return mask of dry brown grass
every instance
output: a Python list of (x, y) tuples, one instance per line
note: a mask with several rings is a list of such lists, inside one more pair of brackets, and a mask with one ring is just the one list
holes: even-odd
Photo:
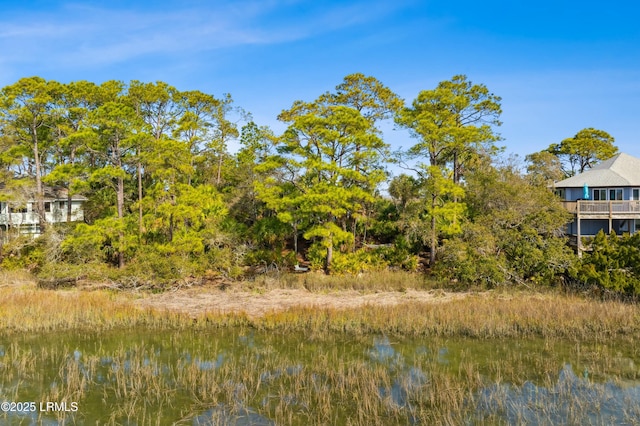
[(244, 288), (269, 290), (276, 289), (302, 289), (314, 292), (321, 292), (341, 290), (370, 291), (404, 291), (408, 289), (426, 290), (438, 288), (438, 283), (423, 274), (400, 271), (385, 270), (373, 272), (366, 272), (355, 275), (327, 275), (319, 271), (299, 274), (291, 273), (275, 273), (260, 275), (253, 280), (244, 283)]
[(55, 290), (36, 289), (33, 285), (0, 287), (0, 333), (81, 329), (101, 330), (144, 326), (150, 328), (199, 328), (245, 326), (281, 332), (298, 331), (313, 333), (337, 332), (353, 334), (384, 334), (414, 336), (456, 336), (489, 339), (495, 338), (526, 337), (585, 339), (640, 336), (640, 309), (638, 305), (612, 301), (598, 301), (556, 293), (533, 293), (519, 292), (447, 293), (438, 291), (365, 292), (345, 291), (314, 293), (303, 290), (274, 290), (262, 293), (256, 292), (194, 289), (157, 295), (107, 291)]
[(637, 305), (617, 302), (602, 302), (558, 294), (533, 294), (523, 293), (508, 295), (483, 293), (479, 294), (469, 294), (462, 298), (455, 298), (443, 303), (424, 303), (412, 301), (394, 306), (366, 306), (353, 310), (322, 309), (302, 307), (267, 314), (261, 319), (255, 321), (256, 326), (267, 329), (292, 329), (316, 331), (339, 331), (359, 334), (366, 333), (414, 336), (456, 336), (488, 339), (495, 338), (532, 337), (586, 339), (640, 336), (640, 309)]
[(35, 277), (26, 271), (22, 270), (13, 270), (9, 271), (5, 270), (0, 270), (0, 287), (30, 287), (35, 286), (36, 281)]
[[(576, 359), (588, 366), (591, 376), (606, 377), (611, 370), (620, 372), (619, 378), (637, 380), (637, 370), (608, 343), (615, 339), (637, 340), (640, 335), (640, 306), (633, 304), (594, 300), (558, 293), (506, 292), (450, 293), (438, 290), (331, 290), (310, 291), (303, 288), (250, 288), (226, 290), (197, 288), (157, 295), (128, 292), (39, 289), (25, 278), (0, 288), (0, 334), (140, 328), (147, 330), (208, 329), (219, 327), (248, 327), (287, 337), (289, 333), (304, 333), (305, 341), (326, 342), (337, 334), (353, 336), (354, 340), (363, 341), (356, 336), (385, 335), (390, 336), (492, 339), (542, 338), (549, 347), (527, 353), (506, 351), (506, 355), (481, 368), (471, 359), (462, 357), (455, 373), (437, 360), (437, 345), (410, 363), (428, 374), (424, 382), (407, 384), (408, 405), (400, 408), (388, 395), (397, 380), (407, 380), (400, 370), (359, 360), (345, 360), (336, 350), (320, 351), (291, 374), (270, 374), (301, 364), (297, 352), (278, 356), (266, 348), (231, 358), (217, 369), (203, 369), (195, 363), (164, 366), (152, 347), (141, 345), (108, 352), (102, 349), (82, 357), (82, 367), (69, 355), (73, 348), (33, 351), (28, 344), (7, 346), (0, 372), (0, 385), (38, 377), (40, 366), (49, 362), (59, 370), (57, 384), (40, 397), (44, 400), (76, 400), (87, 406), (93, 403), (112, 414), (101, 423), (120, 424), (127, 421), (139, 424), (156, 424), (161, 413), (174, 419), (177, 400), (190, 404), (182, 415), (185, 424), (191, 424), (193, 416), (221, 403), (232, 411), (235, 404), (258, 409), (259, 413), (281, 424), (406, 424), (412, 421), (422, 424), (473, 424), (474, 405), (478, 390), (494, 383), (510, 383), (521, 386), (535, 370), (541, 386), (551, 390), (557, 377), (557, 363), (548, 363), (548, 354), (559, 339), (572, 342)], [(106, 356), (117, 366), (128, 366), (107, 371), (104, 383), (92, 380)], [(237, 308), (222, 313), (220, 307), (207, 301), (214, 298), (237, 297)], [(478, 424), (504, 424), (504, 419), (489, 416), (477, 419)], [(262, 309), (249, 316), (245, 308), (253, 298)], [(541, 424), (551, 424), (552, 413), (541, 410)], [(578, 414), (585, 401), (569, 399)], [(169, 309), (172, 297), (175, 304), (186, 310)], [(299, 303), (306, 294), (314, 303)], [(26, 398), (15, 390), (14, 401)], [(579, 416), (570, 420), (577, 424), (586, 419)]]
[(107, 291), (88, 292), (76, 290), (46, 290), (33, 287), (12, 287), (0, 288), (0, 304), (3, 308), (0, 312), (0, 333), (26, 332), (60, 331), (77, 329), (104, 330), (118, 328), (128, 328), (144, 326), (154, 328), (189, 327), (194, 322), (189, 316), (174, 312), (137, 307), (130, 296)]

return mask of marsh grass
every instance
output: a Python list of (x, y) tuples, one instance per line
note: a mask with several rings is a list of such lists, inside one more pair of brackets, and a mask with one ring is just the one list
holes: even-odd
[(343, 275), (339, 274), (329, 275), (319, 272), (313, 272), (297, 274), (291, 273), (272, 273), (259, 275), (244, 283), (247, 287), (255, 289), (304, 289), (314, 292), (345, 290), (370, 291), (405, 291), (409, 289), (426, 290), (440, 287), (439, 283), (423, 274), (400, 271), (384, 270), (373, 272), (365, 272), (354, 275)]
[(212, 315), (196, 317), (171, 311), (137, 307), (133, 302), (137, 295), (103, 290), (98, 291), (64, 290), (47, 290), (30, 287), (24, 288), (9, 287), (0, 289), (0, 304), (3, 308), (0, 312), (0, 334), (52, 331), (129, 329), (139, 327), (154, 329), (229, 327), (248, 324), (244, 315)]
[(283, 333), (298, 331), (314, 336), (338, 332), (351, 335), (450, 336), (490, 339), (525, 337), (557, 338), (578, 340), (620, 338), (636, 339), (640, 334), (640, 309), (639, 305), (612, 301), (597, 301), (559, 293), (480, 293), (437, 303), (427, 303), (409, 300), (405, 303), (393, 306), (368, 305), (357, 308), (341, 309), (313, 307), (296, 307), (268, 313), (260, 317), (249, 317), (243, 314), (230, 314), (210, 313), (193, 315), (139, 307), (134, 304), (137, 294), (105, 291), (53, 290), (18, 287), (0, 288), (0, 334), (47, 331), (127, 329), (141, 327), (152, 329), (205, 329), (240, 326)]
[(640, 332), (640, 309), (637, 305), (617, 302), (601, 302), (563, 295), (514, 294), (507, 297), (499, 295), (477, 295), (441, 303), (431, 303), (409, 302), (394, 306), (367, 306), (348, 310), (309, 308), (294, 308), (284, 311), (270, 313), (261, 318), (252, 320), (252, 326), (263, 329), (277, 331), (305, 330), (311, 333), (334, 332), (345, 332), (351, 334), (383, 334), (413, 336), (452, 336), (488, 339), (531, 337), (582, 339), (605, 339), (615, 337), (637, 338)]
[[(0, 370), (1, 397), (25, 400), (76, 401), (81, 409), (76, 413), (47, 414), (70, 424), (198, 424), (207, 420), (212, 424), (230, 424), (234, 417), (272, 420), (276, 424), (309, 425), (337, 424), (368, 425), (372, 424), (401, 425), (413, 423), (434, 425), (489, 424), (556, 424), (559, 418), (567, 424), (609, 424), (608, 412), (599, 412), (599, 403), (605, 403), (613, 397), (598, 380), (560, 381), (558, 371), (564, 357), (554, 343), (549, 343), (551, 352), (508, 349), (514, 342), (497, 349), (488, 343), (490, 363), (465, 348), (448, 362), (442, 362), (439, 349), (445, 340), (430, 340), (431, 348), (418, 351), (387, 342), (379, 357), (369, 358), (368, 339), (354, 340), (355, 351), (348, 353), (328, 340), (309, 346), (300, 340), (285, 350), (273, 348), (277, 339), (265, 341), (225, 355), (223, 362), (211, 364), (201, 361), (224, 349), (215, 347), (206, 354), (187, 356), (178, 350), (146, 343), (122, 344), (115, 349), (100, 345), (81, 354), (67, 345), (54, 345), (32, 350), (30, 343), (14, 343), (5, 349)], [(596, 367), (601, 360), (585, 356), (585, 352), (599, 352), (600, 356), (614, 358), (620, 348), (593, 343), (586, 345), (571, 344), (566, 348), (572, 357), (584, 356), (577, 367), (596, 372), (601, 367), (612, 378), (624, 380), (627, 373), (606, 366)], [(638, 424), (637, 400), (623, 406), (627, 424)], [(537, 389), (535, 399), (521, 399), (527, 389)], [(533, 378), (530, 371), (542, 367)]]
[[(0, 287), (0, 335), (11, 343), (3, 346), (0, 358), (0, 397), (9, 400), (78, 401), (80, 413), (57, 413), (55, 419), (73, 424), (193, 424), (197, 415), (216, 424), (227, 424), (233, 416), (261, 416), (282, 424), (431, 424), (436, 425), (528, 423), (533, 414), (540, 424), (552, 424), (562, 414), (567, 424), (584, 424), (594, 421), (580, 413), (599, 409), (575, 394), (575, 388), (558, 388), (558, 367), (564, 358), (575, 360), (576, 374), (590, 378), (579, 385), (605, 400), (610, 397), (598, 382), (637, 383), (640, 373), (637, 367), (640, 351), (635, 343), (640, 335), (640, 308), (634, 304), (611, 301), (596, 301), (562, 293), (487, 292), (435, 303), (408, 302), (395, 306), (367, 306), (351, 309), (297, 307), (254, 317), (238, 314), (184, 314), (136, 307), (134, 301), (140, 294), (105, 291), (53, 290), (38, 289), (26, 279), (22, 284)], [(166, 359), (161, 348), (143, 343), (123, 344), (115, 349), (98, 345), (89, 353), (77, 354), (73, 346), (45, 345), (40, 348), (15, 338), (32, 332), (44, 336), (79, 333), (101, 333), (112, 330), (140, 330), (144, 333), (174, 332), (178, 335), (229, 330), (251, 330), (281, 339), (268, 345), (247, 346), (240, 354), (224, 355), (217, 361)], [(400, 358), (364, 359), (362, 345), (376, 335), (400, 339), (423, 338), (435, 344), (427, 350)], [(479, 361), (468, 351), (463, 350), (450, 365), (439, 360), (438, 343), (444, 339), (467, 339), (499, 347), (504, 341), (508, 347), (494, 351), (488, 361)], [(566, 403), (555, 406), (543, 398), (532, 400), (532, 409), (515, 404), (509, 385), (522, 390), (531, 380), (540, 389), (550, 389)], [(319, 282), (307, 274), (274, 285), (302, 286), (317, 291), (361, 288), (338, 277)], [(380, 291), (415, 288), (403, 273), (379, 286)], [(332, 344), (337, 335), (349, 339), (356, 351), (347, 355)], [(639, 412), (632, 404), (623, 408), (628, 424), (638, 424)], [(289, 336), (305, 336), (286, 351), (277, 348), (290, 345)], [(569, 354), (560, 353), (558, 342), (570, 342)], [(537, 339), (533, 347), (519, 347), (526, 339)], [(481, 413), (476, 408), (481, 401), (492, 409)], [(496, 390), (483, 400), (482, 391), (492, 387)], [(214, 353), (226, 353), (215, 345), (206, 349)], [(181, 341), (172, 339), (168, 346), (179, 346)], [(597, 424), (608, 424), (604, 413)], [(623, 349), (614, 340), (627, 342)], [(111, 413), (105, 418), (95, 413)]]
[(32, 274), (31, 274), (25, 270), (8, 270), (0, 269), (0, 287), (20, 287), (35, 286), (36, 281)]

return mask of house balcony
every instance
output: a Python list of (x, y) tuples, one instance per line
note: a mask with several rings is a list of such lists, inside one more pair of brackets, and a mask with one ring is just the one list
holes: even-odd
[(565, 209), (583, 219), (640, 219), (640, 200), (595, 201), (587, 200), (579, 200), (577, 201), (563, 201), (562, 203)]
[(7, 213), (0, 214), (0, 225), (10, 226), (27, 225), (33, 225), (38, 223), (38, 215), (34, 212), (15, 212), (7, 214)]
[[(5, 228), (13, 226), (38, 225), (40, 221), (39, 215), (35, 212), (31, 211), (27, 212), (0, 213), (0, 225), (3, 225)], [(62, 223), (66, 222), (67, 216), (66, 210), (55, 209), (51, 212), (45, 212), (45, 219), (46, 223)], [(71, 214), (71, 221), (75, 222), (84, 220), (84, 211), (78, 208), (73, 208)]]

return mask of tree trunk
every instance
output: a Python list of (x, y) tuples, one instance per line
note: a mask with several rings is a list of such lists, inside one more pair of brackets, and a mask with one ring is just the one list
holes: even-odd
[(32, 131), (33, 150), (36, 182), (36, 212), (38, 216), (38, 224), (40, 233), (44, 233), (46, 225), (46, 220), (44, 210), (44, 188), (43, 188), (41, 164), (40, 156), (36, 131), (35, 127)]
[(354, 219), (352, 226), (352, 234), (354, 239), (352, 240), (354, 241), (352, 246), (351, 248), (351, 252), (355, 254), (358, 241), (357, 243), (357, 223)]
[(430, 269), (435, 264), (436, 256), (437, 238), (436, 219), (435, 215), (436, 197), (435, 195), (432, 195), (432, 202), (431, 209), (432, 207), (431, 216), (431, 225), (430, 252), (429, 263)]
[[(123, 178), (119, 177), (117, 179), (117, 212), (119, 220), (122, 221), (124, 214), (124, 182)], [(123, 232), (119, 231), (118, 254), (118, 267), (123, 269), (124, 265), (123, 244), (124, 236)]]
[(296, 262), (297, 262), (298, 248), (298, 235), (297, 222), (294, 222), (293, 224), (294, 236), (294, 253), (296, 258)]
[(124, 215), (124, 181), (122, 177), (118, 177), (117, 180), (117, 215), (119, 219), (122, 219)]
[(460, 179), (459, 166), (458, 158), (458, 154), (457, 150), (455, 150), (453, 156), (453, 180), (454, 184), (458, 184)]
[(139, 160), (137, 164), (138, 201), (139, 208), (138, 209), (138, 216), (139, 225), (138, 230), (139, 234), (138, 239), (140, 243), (143, 232), (143, 213), (142, 200), (143, 196), (142, 177), (142, 166)]
[(67, 196), (66, 215), (66, 221), (68, 225), (71, 222), (72, 216), (72, 196), (69, 189), (67, 191)]
[(218, 163), (217, 171), (216, 186), (219, 187), (220, 187), (221, 181), (221, 171), (223, 163), (223, 157), (222, 153), (220, 153)]
[(173, 214), (170, 214), (169, 219), (168, 239), (168, 242), (171, 243), (173, 239), (173, 229), (174, 227)]
[(333, 242), (331, 238), (327, 247), (327, 251), (324, 268), (324, 271), (326, 275), (330, 275), (331, 273), (332, 262), (333, 252)]
[[(68, 225), (71, 221), (72, 217), (72, 200), (71, 187), (70, 189), (71, 183), (69, 183), (67, 190), (67, 196), (66, 217), (66, 221)], [(73, 148), (70, 154), (70, 163), (72, 168), (75, 162), (75, 153), (76, 149), (74, 148)]]

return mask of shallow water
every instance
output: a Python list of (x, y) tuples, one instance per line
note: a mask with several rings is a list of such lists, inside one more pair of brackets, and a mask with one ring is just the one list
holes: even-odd
[(459, 424), (640, 424), (640, 354), (632, 342), (568, 342), (537, 340), (401, 339), (382, 336), (352, 337), (334, 334), (312, 337), (301, 334), (270, 334), (244, 329), (228, 329), (205, 332), (162, 332), (143, 330), (104, 333), (27, 335), (0, 339), (0, 424), (182, 424), (207, 425), (338, 424), (427, 424), (450, 421)]

